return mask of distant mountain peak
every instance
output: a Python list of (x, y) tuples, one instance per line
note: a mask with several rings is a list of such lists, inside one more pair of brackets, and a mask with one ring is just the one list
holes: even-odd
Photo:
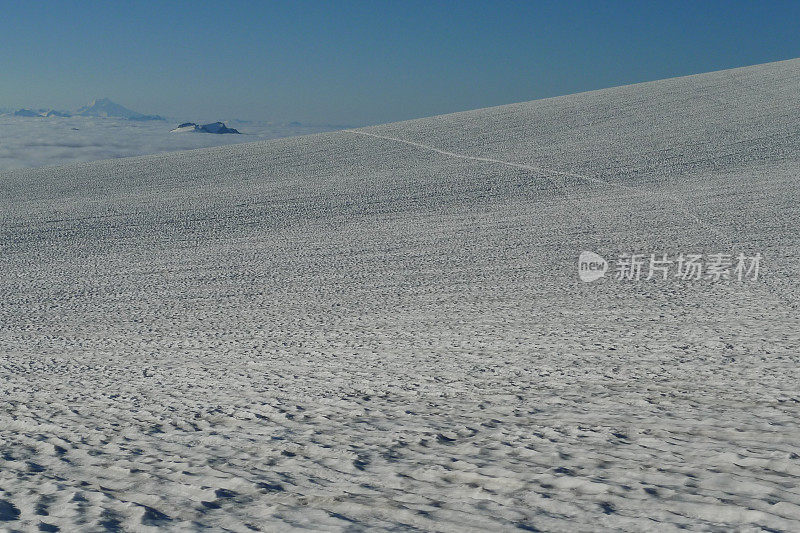
[(13, 112), (13, 115), (19, 117), (38, 117), (42, 116), (41, 112), (34, 110), (25, 108), (21, 108)]
[(77, 116), (82, 116), (112, 118), (119, 118), (138, 121), (159, 120), (166, 120), (162, 117), (157, 115), (147, 115), (133, 111), (104, 97), (105, 98), (96, 98), (87, 105), (80, 108), (76, 113)]

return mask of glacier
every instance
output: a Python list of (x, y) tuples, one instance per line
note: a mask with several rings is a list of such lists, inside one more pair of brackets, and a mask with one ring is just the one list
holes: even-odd
[[(558, 531), (797, 530), (800, 525), (800, 351), (798, 263), (800, 244), (800, 60), (792, 60), (365, 128), (193, 150), (0, 173), (0, 528), (80, 530), (295, 530)], [(661, 280), (580, 282), (576, 260), (585, 249), (610, 258), (624, 253), (741, 252), (764, 255), (764, 275), (750, 282)]]

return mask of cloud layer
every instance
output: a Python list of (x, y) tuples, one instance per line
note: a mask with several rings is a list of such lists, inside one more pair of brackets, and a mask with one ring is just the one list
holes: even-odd
[(141, 155), (263, 140), (328, 131), (336, 128), (323, 126), (284, 125), (232, 123), (243, 135), (219, 135), (196, 133), (175, 134), (168, 131), (176, 125), (170, 122), (134, 122), (122, 120), (79, 117), (61, 118), (32, 118), (1, 116), (0, 121), (0, 170), (29, 167), (49, 166), (62, 164)]

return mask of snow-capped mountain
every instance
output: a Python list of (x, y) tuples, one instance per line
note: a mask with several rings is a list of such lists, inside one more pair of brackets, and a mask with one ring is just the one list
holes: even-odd
[(197, 132), (219, 134), (240, 134), (240, 132), (233, 128), (228, 128), (223, 122), (217, 122), (201, 125), (191, 122), (187, 122), (181, 124), (170, 132), (174, 133)]
[(94, 100), (87, 105), (80, 108), (74, 115), (79, 116), (113, 118), (119, 118), (138, 121), (161, 120), (166, 120), (162, 117), (157, 115), (148, 115), (136, 112), (129, 109), (106, 98), (100, 98)]
[(10, 115), (18, 117), (66, 117), (75, 116), (108, 118), (114, 118), (137, 121), (167, 120), (158, 115), (149, 115), (136, 112), (129, 109), (106, 98), (92, 100), (89, 104), (80, 108), (73, 114), (67, 112), (47, 108), (39, 109), (22, 108), (9, 112)]

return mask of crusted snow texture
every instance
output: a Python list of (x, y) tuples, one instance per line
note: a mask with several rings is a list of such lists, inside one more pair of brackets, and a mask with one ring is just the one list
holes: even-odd
[[(60, 530), (314, 530), (559, 531), (800, 530), (800, 394), (798, 258), (800, 254), (800, 61), (794, 60), (368, 128), (250, 144), (0, 174), (0, 528)], [(579, 282), (575, 260), (582, 249), (613, 258), (622, 252), (760, 252), (765, 257), (761, 279), (747, 282)]]

